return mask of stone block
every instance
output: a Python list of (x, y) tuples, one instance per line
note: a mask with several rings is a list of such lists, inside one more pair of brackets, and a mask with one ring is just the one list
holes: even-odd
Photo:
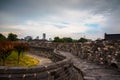
[(27, 68), (23, 67), (11, 67), (7, 68), (4, 72), (6, 74), (15, 74), (20, 73), (18, 74), (23, 73), (21, 74), (25, 73), (26, 73)]
[(49, 73), (47, 71), (45, 72), (37, 73), (36, 75), (37, 79), (45, 79), (49, 77)]
[(56, 74), (59, 74), (63, 72), (64, 71), (62, 67), (61, 67), (57, 69), (56, 70)]
[(28, 76), (23, 79), (24, 80), (37, 80), (37, 78), (36, 77)]
[[(11, 78), (8, 80), (23, 80), (22, 77), (17, 77), (19, 78)], [(1, 80), (1, 79), (0, 78), (0, 80)]]
[(23, 76), (23, 74), (11, 74), (11, 78), (22, 78)]
[(0, 73), (2, 73), (3, 74), (7, 68), (8, 67), (0, 66)]
[(49, 70), (58, 68), (58, 65), (55, 63), (51, 63), (53, 64), (45, 65), (46, 70)]
[(1, 77), (0, 75), (0, 80), (9, 80), (9, 78), (7, 77)]
[(37, 73), (42, 72), (46, 70), (45, 66), (44, 66), (40, 65), (42, 66), (37, 66), (28, 68), (26, 71), (26, 73)]

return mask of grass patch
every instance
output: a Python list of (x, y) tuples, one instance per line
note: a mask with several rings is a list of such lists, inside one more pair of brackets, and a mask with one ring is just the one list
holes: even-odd
[[(12, 54), (11, 55), (7, 57), (5, 66), (21, 66), (28, 67), (35, 66), (40, 62), (38, 60), (32, 57), (25, 55), (26, 54), (20, 55), (20, 60), (19, 64), (17, 63), (18, 59), (17, 53), (16, 52), (12, 52)], [(0, 66), (2, 66), (2, 60), (0, 60)]]

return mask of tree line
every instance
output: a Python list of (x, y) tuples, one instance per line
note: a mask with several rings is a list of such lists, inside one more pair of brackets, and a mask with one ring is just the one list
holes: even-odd
[[(59, 42), (66, 43), (64, 42), (72, 43), (76, 42), (74, 43), (81, 42), (83, 43), (88, 41), (89, 40), (83, 37), (79, 38), (81, 39), (75, 40), (70, 37), (64, 37), (62, 38), (58, 37), (54, 37), (53, 43), (54, 42)], [(10, 32), (6, 38), (3, 34), (0, 34), (0, 40), (6, 40), (13, 41), (17, 41), (18, 39), (16, 34), (11, 33)]]
[(2, 34), (0, 32), (0, 40), (6, 40), (13, 41), (17, 41), (18, 40), (17, 36), (18, 37), (17, 35), (13, 33), (9, 33), (7, 37), (6, 37)]
[(54, 42), (62, 42), (62, 43), (66, 42), (71, 43), (78, 42), (82, 42), (83, 43), (88, 41), (88, 39), (81, 37), (80, 39), (76, 40), (73, 39), (69, 37), (59, 38), (61, 37), (54, 37), (53, 43)]

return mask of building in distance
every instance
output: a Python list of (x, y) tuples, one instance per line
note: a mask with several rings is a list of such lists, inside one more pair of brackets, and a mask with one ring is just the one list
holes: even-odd
[(28, 36), (24, 37), (24, 40), (29, 41), (27, 40), (32, 40), (32, 37), (31, 36)]
[(106, 40), (120, 40), (120, 34), (109, 34), (105, 33), (104, 38)]

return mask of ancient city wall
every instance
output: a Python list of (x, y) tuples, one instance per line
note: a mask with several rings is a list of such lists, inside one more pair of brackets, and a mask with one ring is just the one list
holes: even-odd
[[(67, 58), (59, 54), (52, 49), (40, 47), (33, 47), (32, 46), (31, 51), (37, 51), (39, 52), (35, 53), (36, 55), (50, 58), (54, 63), (41, 66), (25, 67), (10, 67), (0, 66), (0, 80), (82, 80), (82, 78), (80, 79), (77, 78), (78, 75), (74, 74), (73, 66), (69, 58)], [(77, 69), (78, 73), (80, 73), (79, 69), (78, 71)]]
[[(36, 46), (40, 46), (45, 47), (54, 48), (58, 50), (70, 52), (74, 55), (79, 57), (80, 58), (84, 59), (100, 64), (105, 64), (109, 65), (116, 64), (119, 68), (120, 64), (119, 66), (120, 58), (120, 41), (92, 41), (94, 42), (80, 43), (45, 43), (35, 42), (37, 43)], [(34, 41), (33, 43), (35, 43)]]

